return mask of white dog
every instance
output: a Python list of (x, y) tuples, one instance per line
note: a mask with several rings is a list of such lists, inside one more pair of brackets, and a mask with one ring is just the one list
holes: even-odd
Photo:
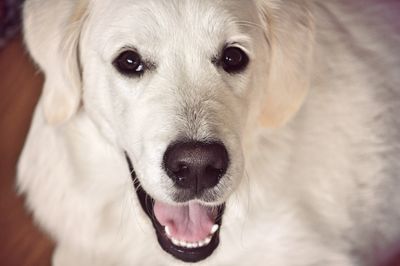
[(172, 265), (190, 262), (207, 265), (269, 265), (273, 266), (348, 265), (378, 265), (396, 254), (396, 243), (400, 244), (400, 122), (398, 118), (400, 93), (400, 2), (393, 0), (369, 1), (245, 0), (27, 0), (24, 9), (24, 26), (26, 42), (31, 55), (45, 74), (46, 81), (18, 167), (18, 185), (37, 221), (56, 240), (57, 246), (53, 259), (53, 265)]

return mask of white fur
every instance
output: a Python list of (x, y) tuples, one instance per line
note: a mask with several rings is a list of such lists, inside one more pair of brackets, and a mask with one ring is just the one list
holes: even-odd
[[(226, 202), (219, 246), (211, 256), (200, 265), (269, 265), (273, 266), (328, 265), (377, 265), (393, 255), (400, 240), (399, 151), (400, 122), (396, 115), (399, 111), (400, 69), (400, 21), (395, 17), (400, 5), (397, 1), (369, 1), (245, 0), (189, 0), (115, 1), (27, 0), (24, 9), (25, 38), (29, 51), (46, 76), (43, 95), (38, 104), (30, 132), (19, 162), (18, 185), (37, 221), (58, 243), (53, 259), (54, 265), (182, 265), (161, 249), (149, 220), (138, 203), (124, 155), (124, 149), (129, 153), (141, 184), (152, 197), (172, 203), (172, 182), (161, 169), (162, 154), (170, 143), (181, 136), (201, 140), (220, 139), (225, 143), (231, 158), (231, 167), (215, 191), (219, 196), (214, 203)], [(138, 78), (128, 79), (117, 73), (111, 62), (125, 46), (134, 46), (147, 58), (155, 63), (155, 69)], [(228, 75), (211, 63), (212, 57), (218, 55), (225, 43), (235, 43), (249, 54), (250, 64), (246, 71), (237, 75)]]

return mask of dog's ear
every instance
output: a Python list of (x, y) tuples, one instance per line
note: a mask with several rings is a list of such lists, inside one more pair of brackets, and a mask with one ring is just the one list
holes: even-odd
[(34, 59), (43, 71), (45, 76), (45, 81), (42, 94), (42, 104), (45, 118), (49, 124), (58, 124), (67, 120), (73, 116), (79, 108), (81, 100), (81, 88), (82, 84), (79, 57), (79, 41), (82, 27), (87, 14), (88, 1), (67, 1), (62, 5), (56, 1), (49, 1), (49, 7), (44, 7), (37, 4), (38, 1), (28, 1), (24, 8), (24, 25), (25, 39), (31, 54)]
[(263, 105), (260, 117), (260, 121), (263, 126), (270, 127), (278, 127), (284, 125), (300, 108), (308, 92), (310, 77), (310, 70), (312, 62), (313, 40), (313, 19), (305, 3), (307, 1), (293, 0), (282, 1), (278, 0), (258, 0), (257, 4), (260, 11), (262, 23), (265, 30), (265, 38), (270, 50), (269, 68), (268, 81), (266, 85), (264, 96)]

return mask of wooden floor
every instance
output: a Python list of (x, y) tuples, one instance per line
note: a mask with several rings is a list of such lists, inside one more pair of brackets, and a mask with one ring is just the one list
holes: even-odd
[(29, 126), (33, 108), (38, 98), (43, 78), (34, 68), (21, 43), (21, 39), (17, 38), (0, 51), (0, 262), (0, 266), (50, 265), (50, 261), (52, 249), (52, 244), (34, 225), (23, 204), (23, 199), (17, 197), (15, 190), (15, 166)]

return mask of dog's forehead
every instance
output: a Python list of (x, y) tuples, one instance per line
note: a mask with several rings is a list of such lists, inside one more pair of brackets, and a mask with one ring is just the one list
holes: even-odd
[(233, 36), (244, 38), (257, 28), (248, 26), (252, 24), (258, 24), (257, 10), (253, 1), (247, 0), (154, 0), (147, 1), (137, 0), (123, 0), (115, 2), (116, 1), (93, 1), (92, 16), (97, 24), (92, 23), (96, 42), (107, 46), (107, 50), (115, 50), (122, 45), (131, 44), (149, 50), (159, 50), (161, 46), (165, 47), (172, 43), (178, 49), (180, 45), (185, 47), (196, 46), (202, 46), (206, 49), (213, 50)]

